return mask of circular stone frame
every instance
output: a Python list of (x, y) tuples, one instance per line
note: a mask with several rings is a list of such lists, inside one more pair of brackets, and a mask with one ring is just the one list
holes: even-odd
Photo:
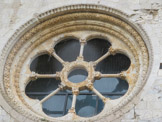
[[(83, 90), (86, 89), (86, 85), (90, 82), (93, 83), (94, 81), (94, 77), (93, 75), (94, 71), (93, 64), (87, 62), (80, 60), (82, 61), (76, 61), (69, 63), (65, 64), (63, 69), (60, 74), (61, 80), (61, 82), (67, 86), (68, 88), (68, 89), (72, 90), (74, 88), (79, 90)], [(85, 69), (88, 73), (88, 77), (83, 81), (78, 83), (74, 83), (68, 80), (68, 74), (72, 71), (70, 70), (74, 70), (76, 68), (81, 68)]]
[[(30, 20), (19, 28), (8, 41), (3, 50), (0, 59), (0, 81), (1, 79), (0, 86), (1, 93), (5, 100), (12, 109), (10, 114), (14, 116), (16, 113), (16, 119), (19, 121), (68, 121), (74, 120), (83, 121), (96, 121), (106, 117), (106, 119), (110, 121), (119, 117), (131, 108), (125, 111), (124, 107), (135, 98), (142, 89), (146, 82), (151, 70), (152, 66), (152, 48), (148, 37), (143, 29), (138, 25), (133, 23), (129, 20), (129, 16), (117, 10), (103, 6), (97, 5), (86, 5), (82, 4), (80, 5), (73, 5), (61, 7), (56, 9), (50, 10), (37, 16), (37, 17)], [(131, 58), (129, 54), (125, 53), (131, 60), (131, 66), (126, 73), (128, 75), (126, 78), (129, 82), (129, 89), (127, 93), (122, 97), (115, 101), (110, 101), (106, 104), (104, 109), (101, 113), (96, 116), (88, 118), (77, 117), (70, 113), (65, 116), (61, 118), (55, 118), (44, 116), (40, 113), (35, 110), (39, 110), (39, 106), (37, 106), (33, 109), (32, 105), (28, 104), (26, 95), (25, 97), (22, 89), (27, 85), (28, 81), (21, 83), (20, 80), (23, 74), (23, 66), (32, 50), (37, 47), (42, 43), (52, 38), (61, 34), (78, 31), (78, 30), (83, 31), (90, 31), (101, 32), (98, 36), (106, 38), (104, 35), (109, 34), (107, 35), (112, 36), (122, 42), (129, 47), (130, 51), (133, 55)], [(120, 47), (112, 44), (113, 48), (124, 53)], [(92, 38), (98, 35), (94, 35), (87, 38)], [(113, 38), (109, 41), (113, 43)], [(43, 51), (45, 51), (49, 53), (48, 49)], [(126, 74), (121, 74), (122, 77)], [(128, 73), (132, 71), (135, 73)]]

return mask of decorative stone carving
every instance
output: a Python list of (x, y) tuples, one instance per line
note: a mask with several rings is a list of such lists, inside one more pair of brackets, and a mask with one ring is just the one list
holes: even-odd
[[(149, 40), (143, 29), (138, 25), (133, 24), (127, 20), (128, 16), (121, 12), (113, 9), (102, 6), (94, 5), (73, 5), (71, 6), (67, 6), (51, 10), (41, 14), (26, 23), (18, 29), (15, 33), (10, 39), (5, 46), (0, 57), (0, 62), (2, 67), (0, 67), (0, 91), (4, 98), (12, 108), (16, 110), (19, 114), (28, 118), (34, 121), (40, 121), (44, 120), (51, 121), (65, 121), (70, 120), (89, 121), (98, 120), (104, 117), (108, 117), (122, 110), (125, 105), (135, 97), (140, 91), (147, 80), (152, 63), (150, 57), (152, 53), (148, 51), (147, 46), (151, 46), (148, 40)], [(28, 70), (29, 63), (37, 54), (37, 53), (41, 52), (39, 47), (40, 45), (45, 47), (47, 46), (53, 47), (57, 41), (52, 42), (52, 46), (48, 42), (50, 39), (71, 33), (77, 37), (78, 31), (81, 32), (87, 31), (93, 33), (97, 33), (106, 37), (110, 39), (113, 48), (110, 48), (110, 54), (114, 54), (119, 51), (127, 55), (131, 60), (131, 67), (128, 72), (115, 75), (115, 76), (129, 79), (132, 82), (131, 86), (126, 94), (122, 97), (118, 103), (113, 105), (110, 109), (105, 108), (100, 114), (94, 117), (90, 118), (83, 118), (75, 115), (75, 117), (71, 117), (71, 114), (66, 115), (64, 118), (52, 118), (48, 117), (40, 111), (35, 110), (33, 106), (34, 102), (32, 104), (31, 102), (24, 93), (25, 85), (28, 81), (28, 78), (24, 78), (28, 76), (35, 79), (42, 76), (34, 73), (30, 74)], [(81, 65), (87, 69), (88, 69), (89, 77), (92, 81), (87, 80), (84, 85), (77, 87), (78, 89), (73, 91), (76, 96), (81, 88), (87, 87), (95, 92), (99, 96), (102, 98), (106, 105), (113, 103), (113, 100), (110, 100), (102, 96), (94, 89), (92, 84), (94, 79), (92, 77), (100, 78), (103, 75), (99, 73), (94, 73), (94, 69), (92, 67), (93, 64), (88, 64), (82, 60), (83, 58), (81, 54), (77, 60), (74, 64)], [(69, 84), (63, 74), (57, 73), (54, 77), (60, 78), (63, 82), (64, 81), (58, 90), (64, 89), (65, 86), (72, 90), (74, 86)], [(64, 73), (70, 67), (75, 67), (72, 63), (64, 62), (58, 57), (57, 59), (64, 64)], [(49, 48), (51, 49), (45, 51), (55, 56), (53, 48)], [(131, 75), (135, 78), (130, 79), (126, 75)], [(84, 40), (80, 39), (82, 43), (86, 43), (86, 39)], [(112, 38), (112, 37), (116, 38), (116, 43)], [(75, 113), (73, 109), (71, 109), (72, 113)], [(47, 75), (44, 77), (52, 77)], [(91, 35), (87, 35), (87, 37)], [(134, 74), (130, 74), (134, 72)]]

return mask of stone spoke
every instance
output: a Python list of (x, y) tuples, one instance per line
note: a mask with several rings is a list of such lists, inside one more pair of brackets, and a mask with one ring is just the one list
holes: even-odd
[(93, 87), (92, 91), (101, 99), (102, 99), (103, 102), (106, 103), (107, 98), (103, 96), (100, 92)]
[(69, 113), (75, 113), (75, 109), (77, 97), (78, 93), (79, 95), (79, 90), (75, 88), (72, 89), (73, 95), (73, 96), (71, 108), (69, 111)]
[(107, 98), (102, 95), (99, 91), (95, 89), (92, 83), (88, 83), (90, 84), (87, 84), (87, 88), (92, 91), (101, 99), (102, 99), (103, 102), (106, 103)]
[(64, 60), (57, 55), (53, 48), (51, 48), (48, 50), (46, 51), (61, 63), (61, 64), (65, 64)]
[(120, 74), (101, 74), (101, 77), (108, 78), (109, 77), (113, 78), (116, 77), (120, 77)]
[(65, 64), (64, 60), (58, 56), (54, 51), (52, 54), (60, 63)]
[(110, 55), (115, 55), (115, 50), (111, 47), (110, 47), (107, 53), (102, 56), (94, 62), (95, 67), (99, 62), (100, 62), (106, 58)]
[(115, 74), (103, 74), (99, 72), (95, 72), (95, 77), (96, 79), (105, 78), (120, 78), (125, 80), (126, 78), (126, 72), (123, 71), (123, 72)]
[(65, 87), (65, 86), (62, 82), (60, 86), (59, 84), (59, 87), (48, 95), (39, 102), (40, 104), (41, 102), (41, 104), (47, 100), (51, 97), (58, 93), (59, 91), (64, 89)]
[(75, 94), (74, 93), (73, 98), (71, 108), (71, 109), (75, 109), (76, 101), (77, 95)]
[(59, 73), (53, 74), (40, 74), (33, 72), (32, 72), (30, 76), (31, 79), (34, 80), (35, 80), (39, 78), (59, 78)]
[(117, 78), (115, 77), (120, 78), (121, 76), (121, 74), (103, 74), (99, 72), (95, 72), (95, 77), (96, 79), (105, 78)]
[(83, 43), (81, 43), (80, 52), (79, 57), (83, 57), (83, 53), (85, 44)]
[(80, 46), (81, 44), (80, 48), (80, 52), (78, 57), (77, 58), (77, 59), (82, 60), (83, 60), (83, 55), (84, 47), (86, 42), (85, 39), (81, 39), (80, 42)]
[(61, 89), (60, 87), (58, 88), (48, 95), (40, 101), (41, 104), (47, 100), (51, 97), (58, 93)]
[(110, 54), (109, 50), (107, 53), (95, 61), (94, 64), (96, 65), (103, 60), (110, 55)]

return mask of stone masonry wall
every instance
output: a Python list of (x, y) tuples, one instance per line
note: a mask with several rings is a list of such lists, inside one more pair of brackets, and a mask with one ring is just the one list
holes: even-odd
[[(141, 93), (140, 100), (136, 106), (135, 104), (133, 108), (128, 113), (121, 117), (117, 120), (113, 120), (116, 122), (120, 121), (125, 122), (162, 122), (162, 75), (158, 74), (160, 62), (162, 62), (162, 48), (161, 50), (162, 44), (162, 0), (0, 0), (0, 52), (7, 41), (11, 36), (17, 28), (18, 28), (27, 21), (38, 14), (45, 11), (58, 7), (66, 5), (77, 4), (99, 4), (118, 9), (124, 12), (130, 16), (130, 18), (133, 22), (141, 24), (145, 30), (149, 37), (151, 41), (153, 46), (154, 56), (154, 68), (151, 73), (152, 73), (152, 78), (150, 78), (143, 89)], [(0, 122), (17, 122), (3, 109), (3, 105), (0, 101)], [(107, 121), (109, 120), (104, 120)]]

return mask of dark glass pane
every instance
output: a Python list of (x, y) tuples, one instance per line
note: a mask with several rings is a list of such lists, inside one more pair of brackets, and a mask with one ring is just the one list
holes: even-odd
[(95, 115), (96, 103), (96, 96), (88, 95), (78, 95), (77, 98), (76, 107), (76, 111), (77, 115), (84, 117), (90, 117), (94, 115)]
[[(114, 99), (124, 95), (127, 91), (128, 89), (128, 85), (127, 81), (117, 78), (101, 78), (100, 80), (96, 80), (94, 83), (94, 87), (101, 93), (105, 96), (109, 96), (110, 98)], [(113, 96), (117, 96), (115, 97), (113, 98)], [(110, 97), (111, 95), (112, 97)]]
[[(67, 104), (66, 106), (68, 98), (68, 93), (71, 94), (73, 94), (69, 91), (59, 91), (57, 94), (51, 97), (42, 104), (42, 108), (45, 114), (46, 114), (52, 117), (59, 117), (64, 115), (67, 114), (68, 110), (67, 109)], [(46, 96), (50, 94), (52, 91), (50, 92), (26, 92), (26, 93), (29, 97), (33, 99), (37, 99), (41, 100), (42, 99)], [(69, 104), (71, 104), (70, 102)]]
[(47, 94), (50, 94), (48, 93), (44, 92), (46, 93), (41, 92), (37, 93), (39, 92), (29, 92), (25, 94), (27, 95), (27, 96), (33, 99), (37, 99), (40, 100), (44, 98)]
[(41, 55), (34, 59), (31, 64), (30, 66), (30, 70), (40, 74), (54, 74), (57, 72), (55, 71), (60, 71), (62, 69), (62, 65), (54, 58), (53, 57), (46, 54), (42, 55)]
[(85, 45), (83, 54), (85, 62), (86, 61), (94, 61), (96, 60), (106, 53), (111, 45), (108, 41), (103, 39), (95, 38), (96, 39), (89, 40), (86, 45)]
[(160, 63), (160, 69), (162, 69), (162, 63)]
[(102, 100), (98, 98), (100, 97), (97, 97), (97, 98), (97, 99), (96, 103), (97, 101), (96, 106), (96, 114), (100, 113), (103, 109), (104, 108), (104, 104)]
[(117, 55), (112, 56), (114, 55), (111, 55), (106, 58), (102, 61), (96, 66), (96, 70), (101, 72), (102, 73), (108, 74), (119, 73), (122, 71), (124, 71), (128, 69), (129, 67), (131, 62), (130, 59), (126, 56), (122, 54), (115, 54)]
[(56, 52), (62, 59), (66, 61), (71, 61), (69, 62), (76, 60), (76, 59), (79, 55), (80, 49), (80, 42), (78, 40), (74, 39), (68, 39), (64, 40), (58, 43), (54, 48)]
[(81, 89), (80, 94), (84, 93), (83, 94), (89, 93), (88, 94), (90, 93), (91, 95), (93, 92), (87, 89), (83, 90), (82, 91)]
[(76, 69), (71, 72), (70, 73), (68, 77), (69, 80), (74, 83), (78, 83), (83, 81), (87, 78), (88, 74), (87, 71), (86, 71), (82, 69)]
[(117, 99), (123, 96), (124, 95), (104, 95), (104, 96), (113, 100)]
[(71, 108), (73, 95), (71, 94), (72, 95), (68, 95), (67, 106), (65, 111), (66, 113), (64, 114), (67, 114), (70, 108)]
[(49, 99), (43, 103), (43, 109), (44, 113), (45, 113), (50, 116), (53, 117), (58, 117), (63, 116), (64, 110), (64, 105), (66, 97), (65, 95), (55, 95), (51, 97)]
[(77, 115), (84, 117), (90, 117), (95, 115), (102, 111), (104, 105), (102, 101), (99, 102), (98, 99), (96, 95), (78, 95), (77, 98), (76, 107), (76, 111)]
[(119, 78), (101, 78), (100, 80), (96, 80), (94, 83), (95, 88), (101, 92), (104, 92), (102, 93), (107, 92), (116, 92), (125, 93), (128, 89), (128, 85), (127, 81), (123, 80)]
[[(87, 91), (89, 90), (84, 90), (77, 96), (76, 107), (76, 114), (83, 117), (90, 117), (96, 115), (102, 111), (104, 106), (104, 104), (101, 99), (96, 96), (96, 95), (91, 92)], [(67, 114), (68, 111), (71, 107), (73, 97), (74, 96), (70, 95), (69, 94), (68, 99), (66, 111)]]
[(54, 79), (45, 78), (47, 79), (43, 78), (45, 79), (41, 78), (43, 79), (38, 79), (34, 81), (30, 81), (26, 87), (25, 91), (28, 96), (34, 99), (37, 99), (37, 96), (36, 95), (32, 96), (31, 93), (37, 92), (38, 94), (39, 97), (39, 94), (43, 94), (46, 95), (53, 91), (54, 90), (58, 88), (58, 84), (60, 84), (60, 81), (57, 80), (53, 78)]

